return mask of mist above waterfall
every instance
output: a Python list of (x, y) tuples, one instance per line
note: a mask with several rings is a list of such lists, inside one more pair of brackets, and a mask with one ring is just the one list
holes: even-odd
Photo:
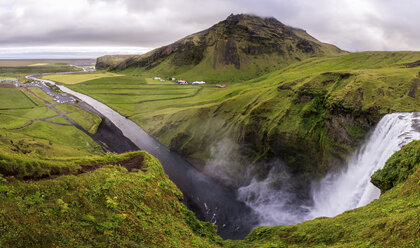
[(273, 161), (270, 172), (264, 180), (258, 180), (258, 177), (253, 178), (250, 184), (238, 189), (238, 199), (243, 201), (255, 211), (259, 216), (260, 225), (268, 226), (275, 225), (289, 225), (301, 222), (308, 211), (311, 202), (305, 185), (300, 184), (298, 179), (293, 177), (288, 171), (285, 165), (279, 161)]
[(253, 171), (253, 167), (250, 162), (245, 159), (242, 155), (245, 148), (227, 138), (225, 138), (214, 144), (210, 149), (211, 153), (210, 160), (206, 164), (204, 168), (204, 173), (213, 177), (220, 181), (225, 185), (228, 185), (236, 188), (241, 185), (249, 183), (252, 177), (251, 175), (255, 175)]
[(331, 217), (354, 208), (364, 206), (380, 196), (380, 191), (370, 181), (371, 175), (377, 170), (382, 168), (391, 155), (413, 140), (420, 139), (420, 113), (392, 113), (384, 116), (360, 148), (354, 154), (350, 156), (347, 164), (342, 171), (328, 174), (322, 180), (312, 182), (308, 200), (304, 190), (296, 184), (297, 180), (289, 173), (285, 165), (277, 160), (265, 179), (253, 178), (249, 184), (238, 189), (238, 199), (243, 201), (259, 215), (260, 225), (288, 225), (323, 216)]

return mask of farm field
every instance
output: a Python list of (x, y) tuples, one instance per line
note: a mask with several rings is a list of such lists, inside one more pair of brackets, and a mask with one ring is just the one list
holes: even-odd
[[(29, 157), (42, 155), (45, 158), (49, 158), (54, 159), (66, 157), (83, 156), (94, 154), (99, 155), (103, 154), (102, 149), (88, 136), (61, 117), (55, 112), (44, 104), (52, 99), (45, 98), (47, 95), (37, 88), (0, 88), (0, 140), (2, 152)], [(83, 122), (82, 126), (93, 133), (99, 124), (99, 117), (91, 113), (84, 113), (81, 108), (74, 106), (74, 111), (72, 119)], [(57, 108), (60, 105), (52, 105)]]
[(64, 84), (75, 84), (86, 81), (95, 79), (104, 78), (114, 77), (123, 76), (115, 73), (104, 72), (106, 73), (90, 73), (74, 74), (76, 75), (70, 74), (64, 74), (46, 75), (42, 77), (42, 78), (50, 80)]

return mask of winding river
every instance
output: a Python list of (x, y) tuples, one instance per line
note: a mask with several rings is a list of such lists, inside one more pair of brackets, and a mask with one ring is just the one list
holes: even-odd
[(91, 106), (102, 115), (108, 119), (130, 140), (139, 148), (148, 152), (154, 156), (160, 161), (169, 177), (184, 194), (184, 202), (190, 209), (194, 211), (199, 219), (214, 223), (218, 226), (218, 234), (224, 238), (233, 239), (243, 239), (258, 223), (258, 218), (252, 209), (247, 206), (244, 202), (237, 200), (236, 192), (221, 186), (209, 177), (202, 174), (193, 167), (178, 154), (170, 150), (148, 134), (134, 122), (121, 115), (106, 105), (88, 96), (72, 90), (62, 85), (55, 83), (53, 81), (37, 78), (45, 74), (28, 75), (26, 78), (43, 83), (50, 83), (58, 86), (62, 91), (72, 95)]
[[(310, 201), (295, 201), (301, 198), (294, 189), (287, 187), (278, 188), (279, 175), (283, 175), (284, 184), (288, 185), (288, 176), (284, 169), (280, 166), (281, 171), (271, 171), (265, 180), (253, 180), (249, 185), (242, 187), (235, 191), (223, 187), (205, 175), (199, 172), (175, 152), (171, 151), (148, 134), (132, 121), (122, 116), (104, 104), (90, 97), (48, 80), (39, 79), (40, 74), (27, 76), (26, 78), (44, 83), (56, 84), (61, 90), (78, 98), (95, 109), (99, 113), (115, 125), (118, 132), (113, 132), (113, 137), (126, 137), (138, 147), (148, 152), (159, 159), (169, 177), (184, 194), (184, 202), (190, 209), (194, 211), (199, 219), (214, 223), (218, 226), (218, 232), (223, 238), (236, 239), (244, 238), (253, 227), (261, 225), (290, 225), (322, 216), (335, 216), (347, 210), (366, 205), (373, 200), (378, 198), (380, 194), (379, 190), (370, 183), (370, 177), (376, 170), (381, 169), (392, 154), (411, 141), (420, 139), (420, 112), (386, 114), (368, 136), (365, 143), (350, 157), (346, 166), (338, 173), (329, 173), (323, 180), (313, 182), (311, 186)], [(121, 130), (123, 136), (117, 136)]]

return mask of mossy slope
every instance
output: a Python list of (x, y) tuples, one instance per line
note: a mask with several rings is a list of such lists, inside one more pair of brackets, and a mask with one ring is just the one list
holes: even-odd
[[(216, 235), (215, 229), (212, 224), (201, 222), (181, 203), (182, 194), (170, 180), (157, 160), (145, 152), (136, 152), (120, 155), (114, 155), (103, 159), (101, 167), (91, 172), (78, 175), (61, 176), (54, 179), (38, 181), (24, 182), (17, 180), (0, 178), (0, 247), (214, 247), (221, 243), (221, 238)], [(134, 156), (140, 156), (144, 159), (138, 167), (129, 171), (117, 162)]]

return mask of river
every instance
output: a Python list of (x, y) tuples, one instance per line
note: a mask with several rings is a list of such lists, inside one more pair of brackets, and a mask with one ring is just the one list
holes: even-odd
[[(119, 114), (104, 104), (90, 97), (57, 84), (61, 90), (78, 98), (91, 106), (102, 115), (108, 119), (130, 140), (138, 147), (148, 152), (159, 159), (169, 177), (184, 194), (184, 203), (202, 220), (214, 223), (218, 226), (218, 232), (223, 238), (236, 239), (242, 239), (255, 227), (261, 225), (290, 225), (322, 216), (333, 217), (347, 210), (366, 205), (373, 200), (378, 198), (380, 194), (379, 190), (370, 183), (370, 177), (377, 170), (382, 168), (390, 156), (410, 141), (420, 139), (420, 113), (396, 113), (385, 115), (367, 138), (365, 143), (349, 158), (348, 162), (339, 173), (331, 173), (327, 175), (320, 181), (315, 181), (310, 185), (311, 191), (308, 196), (302, 197), (296, 189), (292, 187), (293, 179), (287, 172), (286, 167), (279, 162), (264, 180), (253, 179), (250, 184), (233, 191), (222, 186), (197, 170), (175, 152), (171, 151), (148, 134), (135, 123)], [(30, 75), (29, 79), (55, 84), (54, 82), (36, 78), (40, 75)], [(303, 200), (309, 197), (309, 201)]]
[(45, 74), (28, 75), (26, 78), (43, 83), (49, 83), (57, 85), (62, 91), (72, 95), (91, 106), (102, 115), (108, 119), (130, 140), (139, 148), (148, 152), (159, 160), (169, 177), (184, 194), (184, 202), (190, 209), (194, 211), (199, 219), (213, 223), (218, 226), (218, 234), (226, 239), (243, 239), (258, 223), (258, 218), (254, 211), (243, 202), (238, 200), (235, 191), (225, 188), (207, 176), (198, 171), (178, 154), (170, 150), (148, 134), (134, 122), (121, 115), (106, 105), (90, 97), (49, 80), (37, 78)]

